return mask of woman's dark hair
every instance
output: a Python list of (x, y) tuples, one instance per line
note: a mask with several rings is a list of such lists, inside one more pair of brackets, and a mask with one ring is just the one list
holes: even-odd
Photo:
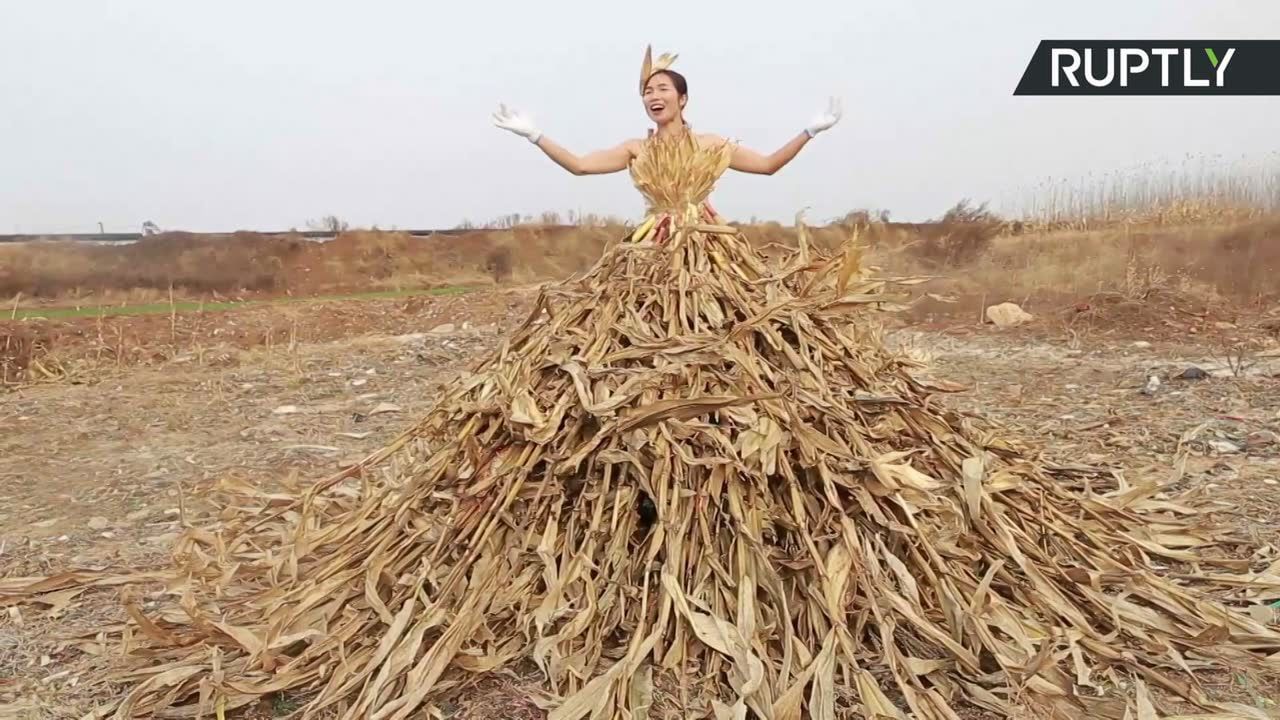
[(688, 84), (686, 79), (683, 75), (676, 71), (668, 69), (664, 69), (654, 73), (650, 76), (650, 80), (658, 75), (667, 75), (671, 80), (679, 95), (684, 96), (688, 96)]

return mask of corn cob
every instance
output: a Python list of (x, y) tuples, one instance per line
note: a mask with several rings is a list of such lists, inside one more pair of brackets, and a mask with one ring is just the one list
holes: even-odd
[(640, 241), (646, 237), (656, 222), (656, 216), (651, 214), (635, 229), (630, 238), (632, 242)]

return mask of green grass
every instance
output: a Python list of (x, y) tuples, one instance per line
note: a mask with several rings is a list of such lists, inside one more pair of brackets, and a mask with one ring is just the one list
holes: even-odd
[(442, 288), (394, 290), (309, 297), (288, 297), (254, 300), (211, 302), (182, 301), (171, 304), (167, 302), (105, 306), (99, 305), (94, 306), (17, 308), (16, 315), (10, 307), (7, 312), (0, 311), (0, 318), (27, 319), (35, 318), (52, 319), (65, 319), (83, 317), (106, 317), (196, 312), (229, 311), (259, 306), (342, 301), (390, 299), (424, 296), (442, 296), (463, 294), (473, 289), (468, 287), (448, 286)]
[(274, 696), (272, 703), (272, 713), (274, 717), (281, 717), (291, 714), (300, 708), (302, 703), (281, 693)]

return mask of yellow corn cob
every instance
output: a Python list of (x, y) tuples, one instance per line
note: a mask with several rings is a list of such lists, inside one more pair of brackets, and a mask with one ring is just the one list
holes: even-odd
[(653, 215), (649, 215), (632, 234), (631, 239), (634, 242), (641, 240), (652, 228), (656, 221), (656, 217)]

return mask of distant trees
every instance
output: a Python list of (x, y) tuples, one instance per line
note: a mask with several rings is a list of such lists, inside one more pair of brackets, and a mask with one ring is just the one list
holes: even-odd
[(347, 222), (333, 215), (329, 215), (317, 220), (308, 220), (307, 225), (311, 230), (330, 232), (335, 234), (349, 230), (350, 226)]
[(508, 229), (528, 225), (558, 225), (604, 227), (615, 226), (625, 226), (628, 221), (616, 216), (591, 213), (582, 213), (574, 210), (570, 210), (564, 215), (556, 211), (544, 211), (535, 216), (530, 214), (512, 213), (499, 216), (483, 223), (476, 223), (468, 218), (455, 225), (455, 229)]

